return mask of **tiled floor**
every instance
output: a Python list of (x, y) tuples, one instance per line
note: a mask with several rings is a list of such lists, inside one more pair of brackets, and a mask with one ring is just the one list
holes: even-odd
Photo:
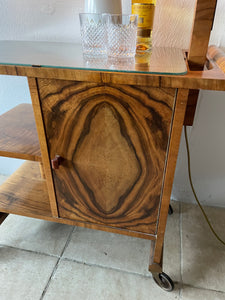
[[(0, 300), (34, 300), (39, 299), (92, 300), (114, 300), (171, 299), (193, 300), (197, 299), (210, 300), (220, 300), (225, 299), (225, 247), (219, 244), (209, 231), (199, 209), (196, 205), (173, 202), (174, 214), (168, 218), (168, 222), (165, 241), (164, 258), (164, 271), (170, 275), (175, 282), (175, 290), (170, 294), (157, 287), (147, 270), (149, 257), (150, 241), (97, 231), (64, 225), (28, 218), (10, 215), (0, 227)], [(211, 218), (218, 233), (225, 239), (225, 209), (207, 207), (206, 211)]]

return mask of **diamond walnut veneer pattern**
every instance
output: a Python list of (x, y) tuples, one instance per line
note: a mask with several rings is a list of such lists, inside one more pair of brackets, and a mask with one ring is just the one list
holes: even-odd
[(167, 148), (175, 96), (175, 89), (166, 89), (139, 87), (124, 85), (109, 85), (45, 79), (38, 79), (38, 84), (42, 109), (45, 125), (49, 150), (51, 159), (58, 155), (62, 156), (64, 160), (58, 170), (53, 170), (53, 174), (60, 217), (70, 219), (104, 225), (152, 234), (156, 234), (156, 228)]

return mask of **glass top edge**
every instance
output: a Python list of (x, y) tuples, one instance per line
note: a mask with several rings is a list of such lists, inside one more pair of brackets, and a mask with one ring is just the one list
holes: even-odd
[(82, 51), (81, 44), (64, 42), (38, 41), (26, 41), (2, 40), (0, 43), (0, 65), (32, 67), (52, 68), (78, 70), (101, 71), (107, 72), (126, 73), (169, 75), (183, 75), (187, 74), (187, 69), (182, 49), (170, 47), (154, 47), (151, 52), (147, 53), (144, 55), (137, 54), (130, 64), (127, 58), (118, 60), (114, 59), (113, 65), (106, 57), (93, 57), (87, 61), (85, 61)]
[(100, 71), (106, 72), (125, 73), (130, 73), (150, 75), (175, 75), (179, 76), (185, 75), (188, 73), (187, 70), (183, 72), (173, 72), (175, 73), (169, 72), (163, 72), (149, 71), (129, 70), (122, 70), (106, 69), (88, 68), (88, 69), (84, 67), (73, 67), (61, 66), (35, 65), (26, 64), (10, 63), (1, 63), (0, 61), (0, 65), (3, 66), (20, 66), (24, 67), (43, 68), (62, 69), (76, 70), (93, 71), (98, 72), (96, 71), (102, 72)]

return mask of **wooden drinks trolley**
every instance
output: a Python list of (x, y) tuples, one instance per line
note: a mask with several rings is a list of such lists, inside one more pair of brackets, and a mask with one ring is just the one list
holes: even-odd
[[(198, 17), (203, 1), (199, 1), (197, 9), (192, 45), (188, 57), (181, 49), (165, 48), (154, 48), (151, 55), (143, 62), (137, 60), (119, 61), (83, 59), (80, 45), (31, 42), (0, 42), (0, 74), (22, 76), (27, 76), (33, 105), (22, 104), (0, 116), (0, 155), (27, 160), (0, 188), (0, 212), (1, 222), (10, 213), (73, 225), (81, 226), (152, 240), (149, 269), (158, 285), (169, 291), (173, 289), (173, 282), (162, 270), (163, 242), (178, 151), (183, 124), (190, 124), (193, 118), (198, 89), (225, 90), (225, 75), (212, 60), (207, 62), (208, 70), (190, 71), (188, 60), (195, 66), (201, 67), (205, 61), (204, 47), (200, 49), (200, 55), (196, 50), (194, 41), (199, 34), (197, 25), (202, 19)], [(200, 39), (208, 40), (215, 7), (211, 5), (213, 1), (208, 1), (210, 9), (207, 13), (208, 23), (204, 27), (205, 35), (200, 34)]]

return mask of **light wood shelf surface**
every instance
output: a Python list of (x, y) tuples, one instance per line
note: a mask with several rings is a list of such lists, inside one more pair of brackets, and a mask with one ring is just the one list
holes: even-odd
[(10, 157), (15, 158), (27, 160), (37, 161), (41, 161), (41, 155), (38, 137), (34, 118), (32, 106), (31, 104), (21, 104), (0, 116), (0, 156)]
[(40, 173), (39, 164), (36, 162), (27, 161), (15, 172), (9, 177), (9, 179), (0, 186), (0, 211), (6, 213), (16, 214), (31, 217), (51, 217), (51, 211), (50, 207), (48, 194), (47, 190), (46, 181), (42, 179)]

